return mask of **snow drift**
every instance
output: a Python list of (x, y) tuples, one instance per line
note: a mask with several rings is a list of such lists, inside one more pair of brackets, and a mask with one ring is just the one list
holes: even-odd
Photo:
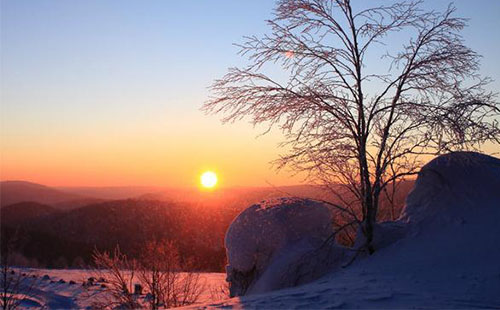
[[(408, 308), (412, 307), (437, 309), (444, 308), (500, 308), (500, 191), (500, 160), (491, 156), (470, 152), (455, 152), (435, 158), (422, 168), (413, 190), (407, 198), (405, 208), (399, 220), (378, 225), (379, 235), (374, 239), (381, 245), (373, 255), (359, 258), (347, 268), (331, 271), (322, 278), (305, 285), (264, 294), (247, 296), (210, 305), (205, 307), (292, 308)], [(249, 233), (253, 234), (262, 231), (260, 224), (255, 224)], [(248, 257), (256, 248), (252, 245), (246, 249)], [(229, 244), (238, 244), (236, 233)], [(256, 204), (252, 213), (260, 207)], [(274, 222), (270, 213), (268, 220)], [(239, 234), (246, 235), (243, 229)], [(245, 247), (244, 241), (239, 247)]]

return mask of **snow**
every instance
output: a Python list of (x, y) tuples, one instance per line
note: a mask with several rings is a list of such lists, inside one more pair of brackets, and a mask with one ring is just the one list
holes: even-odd
[(444, 309), (500, 308), (500, 159), (471, 152), (453, 153), (436, 158), (423, 167), (412, 193), (408, 196), (405, 209), (400, 219), (396, 222), (377, 224), (375, 242), (379, 242), (379, 249), (373, 255), (359, 258), (346, 268), (332, 271), (312, 283), (267, 293), (234, 298), (223, 301), (197, 305), (196, 309), (219, 308), (263, 308), (267, 309), (324, 308), (377, 308), (390, 309), (413, 308)]
[[(329, 245), (319, 252), (317, 251), (333, 232), (331, 209), (323, 203), (307, 199), (291, 198), (281, 198), (255, 204), (243, 211), (233, 222), (226, 233), (225, 242), (229, 264), (226, 268), (232, 296), (236, 296), (261, 293), (292, 286), (312, 280), (324, 271), (333, 260), (325, 260), (323, 264), (318, 258), (324, 258), (327, 252), (335, 256), (342, 256), (342, 248)], [(317, 258), (315, 269), (303, 267), (313, 266), (305, 263)]]
[[(89, 308), (94, 300), (81, 284), (94, 275), (91, 271), (83, 269), (32, 269), (28, 268), (16, 269), (16, 272), (25, 272), (31, 275), (37, 275), (37, 284), (33, 289), (28, 296), (20, 294), (18, 298), (22, 299), (19, 309), (39, 309), (41, 305), (45, 305), (44, 309), (82, 309)], [(201, 279), (204, 284), (204, 288), (198, 302), (199, 303), (213, 302), (214, 300), (221, 299), (220, 289), (224, 284), (225, 275), (222, 273), (201, 273)], [(92, 291), (96, 291), (103, 290), (98, 285)], [(74, 280), (74, 284), (69, 283)], [(31, 276), (28, 280), (32, 280)]]
[(500, 160), (496, 158), (482, 154), (471, 152), (458, 152), (440, 156), (431, 161), (422, 168), (413, 190), (409, 195), (401, 219), (406, 222), (410, 223), (412, 227), (421, 226), (426, 227), (445, 224), (452, 221), (459, 222), (469, 217), (479, 216), (484, 217), (486, 212), (492, 212), (498, 214), (499, 209), (498, 205), (500, 192)]

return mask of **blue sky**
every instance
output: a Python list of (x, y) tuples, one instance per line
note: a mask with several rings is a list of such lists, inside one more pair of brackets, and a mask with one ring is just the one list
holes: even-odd
[[(205, 88), (230, 65), (238, 62), (232, 42), (237, 41), (242, 35), (263, 28), (262, 18), (266, 16), (272, 6), (265, 1), (257, 2), (251, 1), (238, 3), (234, 1), (216, 2), (156, 1), (2, 1), (2, 66), (3, 88), (7, 109), (15, 103), (32, 107), (41, 105), (40, 99), (48, 96), (51, 100), (42, 104), (52, 112), (52, 105), (61, 113), (65, 113), (64, 104), (85, 112), (92, 108), (108, 109), (101, 105), (103, 100), (109, 103), (113, 98), (123, 109), (123, 104), (135, 104), (135, 101), (121, 100), (123, 96), (145, 98), (143, 108), (148, 108), (148, 94), (166, 99), (181, 96), (186, 99), (204, 100), (206, 93)], [(178, 105), (179, 109), (191, 110), (194, 106)], [(80, 103), (86, 107), (79, 107)]]

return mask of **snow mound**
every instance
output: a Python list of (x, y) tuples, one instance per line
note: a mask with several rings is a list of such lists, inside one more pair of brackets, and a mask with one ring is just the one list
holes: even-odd
[(323, 203), (307, 199), (289, 198), (280, 198), (253, 205), (242, 212), (233, 222), (226, 233), (225, 242), (229, 264), (226, 269), (231, 296), (238, 296), (265, 292), (306, 282), (321, 274), (321, 269), (327, 268), (334, 260), (330, 257), (341, 257), (342, 249), (330, 242), (325, 246), (325, 242), (333, 233), (333, 227), (332, 210)]
[[(430, 225), (436, 226), (451, 223), (463, 223), (468, 217), (481, 216), (488, 212), (500, 212), (500, 188), (500, 160), (494, 157), (474, 152), (455, 152), (437, 157), (424, 166), (419, 173), (414, 189), (407, 197), (405, 208), (400, 219), (414, 226), (426, 227)], [(489, 211), (485, 209), (494, 209)]]

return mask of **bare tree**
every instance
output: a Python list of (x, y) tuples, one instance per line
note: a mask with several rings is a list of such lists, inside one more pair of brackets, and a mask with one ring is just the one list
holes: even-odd
[(169, 308), (182, 306), (191, 304), (197, 301), (203, 289), (203, 284), (201, 281), (199, 274), (186, 269), (186, 264), (182, 264), (176, 247), (173, 242), (151, 241), (144, 246), (140, 262), (141, 266), (139, 270), (138, 277), (145, 287), (150, 296), (148, 301), (151, 309), (157, 309), (162, 306)]
[[(456, 150), (478, 150), (485, 141), (500, 142), (498, 119), (500, 111), (495, 94), (484, 89), (491, 80), (479, 76), (479, 55), (465, 45), (460, 32), (466, 25), (466, 20), (455, 16), (455, 8), (451, 5), (442, 12), (422, 10), (420, 1), (404, 2), (363, 9), (354, 7), (350, 0), (282, 0), (277, 2), (273, 19), (268, 21), (270, 33), (261, 37), (249, 36), (239, 45), (241, 54), (249, 58), (250, 64), (243, 68), (231, 68), (227, 74), (212, 85), (213, 96), (204, 106), (204, 111), (225, 114), (223, 121), (236, 121), (248, 116), (254, 124), (266, 123), (270, 128), (278, 126), (286, 136), (282, 146), (288, 151), (277, 160), (279, 169), (286, 166), (307, 174), (307, 178), (331, 185), (340, 203), (334, 205), (340, 210), (358, 221), (366, 238), (363, 248), (373, 253), (373, 229), (376, 222), (380, 196), (389, 184), (416, 173), (421, 165), (422, 155), (433, 155)], [(400, 48), (385, 52), (384, 42), (401, 42)], [(348, 196), (339, 194), (349, 192)]]

